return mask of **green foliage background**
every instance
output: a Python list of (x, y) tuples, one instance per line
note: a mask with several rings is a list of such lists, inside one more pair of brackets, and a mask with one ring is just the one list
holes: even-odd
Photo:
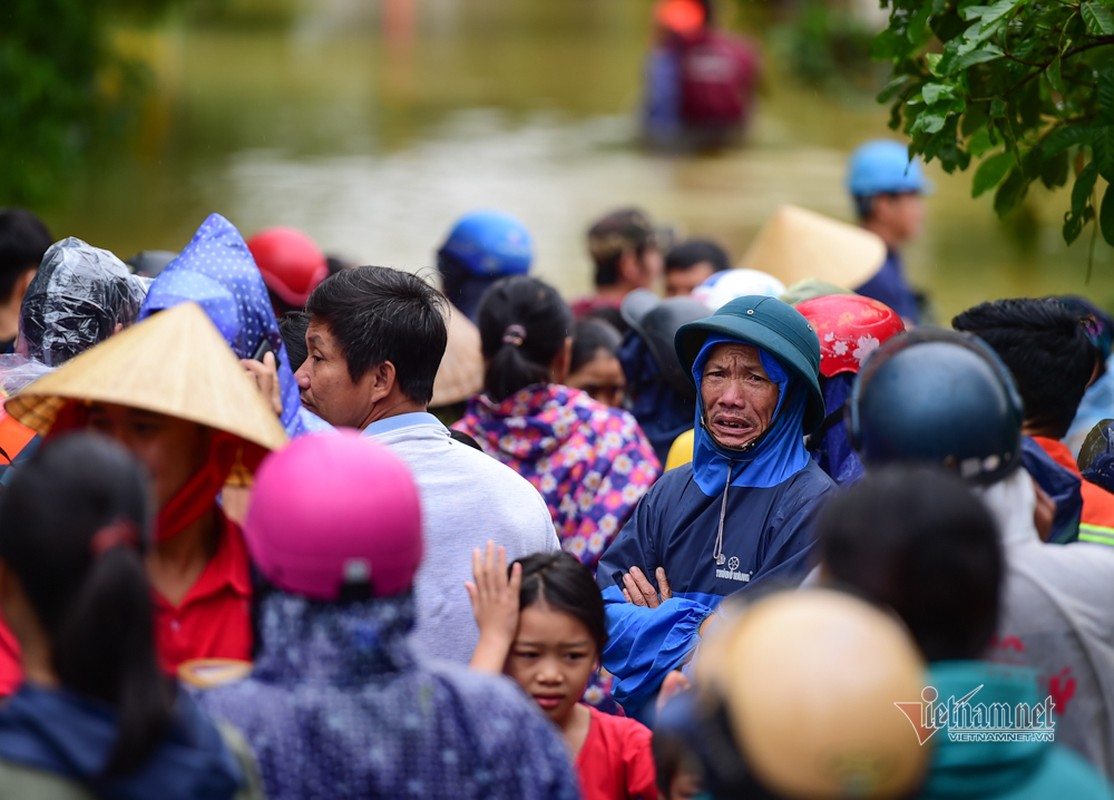
[(892, 77), (878, 99), (891, 105), (891, 125), (910, 135), (911, 151), (939, 161), (946, 171), (964, 170), (976, 163), (971, 191), (976, 196), (993, 190), (995, 210), (1002, 216), (1020, 204), (1035, 181), (1049, 188), (1071, 186), (1070, 205), (1064, 216), (1062, 235), (1069, 244), (1080, 236), (1084, 226), (1095, 219), (1105, 241), (1114, 244), (1114, 98), (1114, 0), (1085, 0), (1081, 2), (1048, 2), (1044, 0), (1003, 0), (989, 5), (968, 0), (882, 0), (890, 9), (889, 26), (874, 40), (873, 56), (891, 62)]
[(117, 21), (144, 22), (156, 18), (177, 0), (4, 0), (0, 5), (0, 112), (0, 150), (4, 155), (4, 169), (0, 171), (0, 205), (45, 203), (58, 195), (67, 177), (98, 144), (120, 136), (128, 130), (149, 77), (143, 65), (124, 57), (114, 49), (109, 38), (109, 26)]

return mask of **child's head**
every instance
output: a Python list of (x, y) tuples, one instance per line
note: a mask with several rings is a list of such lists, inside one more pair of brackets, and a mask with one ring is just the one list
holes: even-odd
[(534, 554), (518, 561), (522, 566), (519, 625), (505, 670), (538, 704), (541, 709), (558, 725), (564, 724), (583, 693), (598, 664), (598, 660), (607, 639), (602, 596), (589, 570), (572, 556), (563, 552)]

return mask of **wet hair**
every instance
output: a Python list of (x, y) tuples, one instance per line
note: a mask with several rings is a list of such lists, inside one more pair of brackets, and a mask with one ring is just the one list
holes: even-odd
[(46, 251), (54, 241), (52, 234), (40, 218), (30, 211), (22, 208), (13, 207), (0, 209), (0, 302), (7, 302), (12, 296), (15, 285), (21, 274), (30, 269), (37, 269)]
[(982, 658), (997, 627), (1004, 562), (996, 524), (989, 511), (959, 478), (941, 470), (925, 467), (893, 466), (876, 470), (825, 504), (818, 523), (817, 553), (826, 578), (834, 587), (850, 591), (875, 604), (890, 607), (903, 619), (927, 661)]
[(983, 303), (961, 313), (952, 320), (954, 329), (971, 333), (982, 339), (995, 351), (1011, 372), (1023, 401), (1026, 422), (1037, 426), (1054, 438), (1062, 438), (1070, 427), (1094, 370), (1095, 350), (1089, 338), (1083, 315), (1053, 299), (1014, 298)]
[(305, 338), (306, 331), (310, 320), (310, 315), (302, 311), (292, 311), (282, 314), (277, 320), (280, 333), (284, 342), (290, 362), (290, 367), (295, 373), (309, 356)]
[(689, 239), (671, 248), (665, 257), (664, 264), (665, 272), (684, 271), (690, 269), (700, 263), (709, 263), (713, 268), (714, 272), (724, 271), (731, 267), (729, 258), (725, 250), (713, 241), (705, 239)]
[(589, 632), (597, 650), (597, 656), (602, 653), (608, 639), (602, 595), (590, 570), (573, 556), (563, 551), (532, 554), (516, 561), (522, 565), (522, 580), (520, 592), (520, 610), (542, 604), (553, 610), (567, 614), (582, 624)]
[(128, 452), (110, 440), (89, 433), (75, 433), (45, 443), (14, 476), (8, 491), (0, 498), (0, 559), (17, 579), (50, 643), (52, 667), (63, 688), (111, 704), (118, 712), (118, 736), (105, 770), (107, 776), (127, 774), (137, 769), (158, 746), (171, 723), (174, 695), (173, 683), (162, 674), (157, 661), (154, 637), (154, 609), (142, 554), (150, 537), (151, 517), (149, 491), (143, 468)]
[(593, 360), (601, 349), (612, 355), (616, 355), (622, 340), (622, 335), (610, 323), (598, 318), (587, 318), (575, 323), (573, 330), (573, 340), (569, 371), (574, 373)]
[(358, 381), (376, 365), (389, 361), (394, 365), (398, 384), (403, 394), (415, 403), (428, 404), (432, 396), (434, 380), (447, 344), (446, 301), (442, 294), (421, 278), (411, 273), (381, 266), (363, 266), (343, 270), (327, 278), (314, 289), (305, 305), (312, 322), (324, 324), (343, 350), (351, 380)]
[(480, 302), (477, 320), (485, 363), (484, 392), (497, 403), (529, 385), (548, 381), (550, 364), (562, 349), (573, 327), (573, 317), (568, 305), (554, 288), (530, 276), (514, 276), (499, 280), (486, 292)]

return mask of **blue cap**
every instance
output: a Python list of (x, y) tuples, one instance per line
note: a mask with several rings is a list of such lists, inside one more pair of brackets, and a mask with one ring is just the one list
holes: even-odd
[(847, 178), (847, 187), (852, 196), (869, 197), (877, 194), (904, 193), (910, 192), (925, 193), (931, 189), (931, 184), (924, 178), (921, 163), (918, 158), (910, 159), (907, 146), (894, 140), (875, 140), (862, 145), (851, 156)]
[(499, 211), (479, 211), (466, 214), (457, 221), (439, 252), (455, 260), (473, 275), (479, 277), (499, 277), (526, 274), (533, 258), (532, 238), (526, 228), (517, 218)]

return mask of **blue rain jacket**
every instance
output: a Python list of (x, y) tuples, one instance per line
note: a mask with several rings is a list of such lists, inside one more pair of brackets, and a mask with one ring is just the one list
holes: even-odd
[(331, 429), (330, 425), (301, 406), (299, 391), (263, 279), (239, 231), (220, 214), (211, 214), (200, 227), (189, 244), (154, 280), (140, 311), (140, 319), (184, 302), (196, 302), (203, 308), (239, 358), (254, 358), (264, 338), (276, 356), (282, 406), (281, 422), (290, 437)]
[(117, 738), (116, 710), (101, 701), (61, 690), (45, 689), (26, 682), (0, 712), (0, 761), (48, 772), (86, 785), (99, 797), (108, 800), (217, 800), (234, 797), (244, 779), (234, 755), (226, 747), (216, 727), (184, 692), (177, 697), (177, 715), (170, 731), (143, 766), (128, 776), (107, 780), (98, 777), (106, 765)]
[(416, 798), (577, 800), (580, 794), (566, 748), (557, 730), (518, 689), (503, 677), (483, 675), (447, 662), (422, 663), (414, 655), (408, 640), (415, 619), (412, 593), (341, 604), (313, 602), (275, 590), (261, 601), (261, 651), (249, 678), (198, 693), (198, 702), (215, 717), (227, 721), (243, 733), (255, 754), (270, 800), (332, 800), (336, 798)]
[[(693, 462), (665, 473), (641, 500), (634, 513), (598, 563), (597, 580), (605, 601), (609, 639), (603, 654), (603, 666), (616, 676), (613, 694), (631, 716), (641, 716), (667, 674), (687, 661), (698, 642), (698, 627), (726, 595), (764, 585), (798, 582), (808, 571), (814, 538), (813, 522), (826, 496), (836, 485), (807, 455), (801, 432), (807, 394), (774, 358), (759, 350), (767, 373), (779, 386), (779, 400), (771, 426), (754, 449), (742, 455), (723, 450), (714, 443), (702, 423), (703, 402), (698, 389)], [(653, 583), (656, 568), (664, 567), (673, 595), (656, 609), (627, 603), (622, 594), (622, 575), (637, 565)], [(701, 375), (708, 352), (723, 339), (710, 336), (693, 367), (694, 377)], [(717, 537), (722, 527), (722, 549), (716, 553)]]

